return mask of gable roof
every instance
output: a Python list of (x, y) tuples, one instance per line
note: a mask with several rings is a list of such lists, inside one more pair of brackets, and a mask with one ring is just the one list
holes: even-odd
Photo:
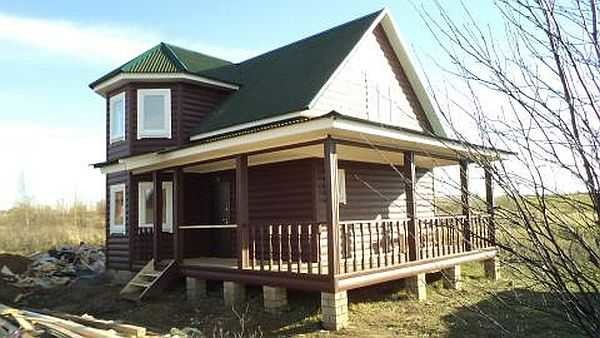
[(198, 77), (207, 84), (214, 80), (218, 85), (236, 89), (227, 99), (212, 112), (193, 130), (191, 140), (195, 140), (250, 127), (302, 117), (306, 118), (315, 117), (308, 110), (336, 72), (363, 38), (379, 23), (383, 26), (425, 113), (434, 135), (445, 137), (446, 134), (407, 49), (388, 12), (383, 9), (247, 60), (237, 64), (168, 44), (162, 43), (149, 50), (91, 84), (92, 88), (104, 81), (108, 81), (120, 73), (162, 73), (188, 74)]
[(90, 84), (90, 88), (94, 88), (99, 84), (119, 74), (126, 73), (198, 73), (212, 68), (216, 68), (231, 64), (231, 62), (162, 42), (105, 75)]
[(250, 59), (239, 64), (205, 71), (201, 75), (227, 82), (239, 83), (242, 87), (230, 96), (217, 110), (211, 113), (191, 134), (200, 134), (248, 122), (265, 119), (292, 112), (302, 111), (308, 108), (311, 102), (328, 80), (365, 33), (373, 24), (382, 11), (378, 11), (368, 15)]

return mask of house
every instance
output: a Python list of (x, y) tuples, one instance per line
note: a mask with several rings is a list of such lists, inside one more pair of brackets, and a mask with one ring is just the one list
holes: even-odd
[[(265, 308), (275, 312), (287, 303), (286, 289), (310, 290), (321, 293), (324, 327), (338, 329), (347, 324), (347, 290), (403, 278), (420, 300), (425, 297), (425, 273), (443, 270), (448, 286), (458, 287), (461, 263), (481, 260), (492, 277), (496, 274), (496, 250), (491, 215), (470, 213), (468, 198), (468, 163), (473, 154), (499, 160), (506, 152), (459, 142), (446, 136), (444, 129), (389, 12), (384, 9), (237, 64), (165, 43), (161, 43), (92, 83), (91, 88), (106, 99), (106, 162), (94, 164), (106, 175), (106, 227), (107, 267), (117, 275), (138, 272), (123, 291), (137, 298), (153, 293), (175, 276), (185, 276), (190, 299), (205, 295), (206, 280), (223, 281), (225, 302), (230, 304), (243, 299), (246, 285), (263, 285)], [(460, 165), (464, 213), (448, 217), (437, 216), (433, 204), (435, 166)], [(493, 213), (491, 173), (486, 174), (488, 208)]]

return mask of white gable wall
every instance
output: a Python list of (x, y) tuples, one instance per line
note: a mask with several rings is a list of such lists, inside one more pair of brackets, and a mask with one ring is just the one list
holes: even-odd
[(327, 86), (317, 100), (312, 109), (315, 114), (326, 114), (333, 110), (345, 115), (421, 131), (429, 128), (421, 106), (381, 27), (377, 26), (372, 32), (365, 36), (358, 47)]

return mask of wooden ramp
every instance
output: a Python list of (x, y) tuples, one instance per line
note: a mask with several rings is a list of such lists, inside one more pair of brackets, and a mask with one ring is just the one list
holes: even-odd
[(177, 274), (176, 264), (174, 260), (161, 261), (155, 270), (154, 260), (150, 260), (138, 273), (135, 277), (131, 279), (125, 287), (121, 290), (120, 294), (122, 298), (138, 302), (150, 296), (159, 290), (163, 289), (170, 284), (171, 281), (176, 278)]

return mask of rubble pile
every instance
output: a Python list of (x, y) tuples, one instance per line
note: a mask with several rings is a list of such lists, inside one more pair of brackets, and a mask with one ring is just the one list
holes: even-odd
[(10, 265), (4, 265), (0, 264), (0, 278), (9, 284), (21, 288), (33, 288), (37, 287), (48, 288), (66, 284), (78, 278), (89, 278), (94, 277), (104, 272), (105, 268), (105, 256), (102, 248), (88, 245), (82, 243), (78, 246), (59, 246), (46, 252), (33, 254), (29, 257), (30, 263), (25, 271), (12, 271)]

